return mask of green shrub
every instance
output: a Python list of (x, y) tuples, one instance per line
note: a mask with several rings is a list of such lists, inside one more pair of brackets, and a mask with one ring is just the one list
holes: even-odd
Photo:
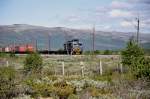
[(31, 89), (30, 91), (32, 92), (28, 92), (32, 95), (31, 96), (36, 98), (41, 96), (44, 97), (49, 97), (52, 92), (52, 87), (53, 89), (52, 85), (42, 82), (38, 82), (34, 79), (29, 79), (24, 82), (30, 87), (28, 88), (32, 88)]
[(73, 94), (69, 95), (68, 99), (79, 99), (77, 95)]
[(15, 53), (13, 52), (12, 52), (8, 55), (11, 57), (16, 57)]
[(101, 76), (97, 75), (92, 78), (93, 80), (100, 81), (108, 81), (110, 84), (112, 82), (112, 78), (110, 77), (113, 75), (106, 75), (108, 74)]
[(16, 95), (15, 91), (14, 91), (16, 87), (15, 79), (16, 73), (15, 69), (11, 67), (0, 67), (0, 99), (4, 99), (11, 98)]
[(53, 88), (54, 92), (58, 95), (60, 99), (67, 99), (68, 98), (71, 93), (72, 95), (75, 90), (75, 88), (71, 85), (67, 84), (66, 81), (59, 81), (61, 82), (56, 82), (53, 86)]
[(150, 60), (149, 58), (145, 58), (144, 56), (144, 52), (142, 48), (136, 43), (135, 42), (133, 39), (129, 39), (131, 40), (127, 43), (127, 45), (126, 49), (122, 51), (122, 62), (124, 66), (128, 66), (130, 70), (136, 78), (147, 77), (145, 78), (150, 78)]
[(95, 97), (99, 95), (99, 90), (94, 87), (89, 87), (84, 90), (89, 92), (91, 96)]
[(112, 51), (110, 50), (105, 50), (103, 54), (106, 55), (112, 55)]
[[(134, 66), (134, 68), (137, 68), (133, 70), (135, 71), (134, 74), (137, 78), (146, 78), (150, 79), (150, 58), (142, 58), (144, 59), (139, 59), (135, 64), (135, 61), (132, 65)], [(136, 66), (137, 67), (135, 67), (135, 66)]]
[(1, 52), (0, 53), (0, 57), (9, 57), (10, 56), (9, 53)]
[(25, 69), (26, 73), (31, 72), (37, 72), (35, 73), (41, 72), (42, 66), (43, 61), (41, 56), (40, 55), (36, 53), (31, 53), (33, 54), (28, 54), (26, 57), (24, 64), (24, 71)]
[(126, 65), (130, 67), (132, 63), (137, 61), (138, 60), (142, 58), (144, 58), (144, 52), (142, 48), (132, 39), (130, 39), (128, 43), (127, 41), (127, 45), (126, 49), (124, 49), (121, 53), (122, 57), (122, 61), (123, 65)]
[(6, 53), (0, 52), (0, 57), (5, 57), (6, 55)]

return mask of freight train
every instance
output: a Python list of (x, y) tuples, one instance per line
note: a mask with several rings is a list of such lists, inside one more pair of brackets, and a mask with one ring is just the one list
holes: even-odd
[(74, 55), (78, 55), (82, 54), (83, 50), (82, 43), (78, 40), (80, 39), (74, 39), (70, 40), (64, 43), (64, 49), (62, 50), (54, 50), (56, 51), (48, 50), (38, 50), (31, 44), (21, 45), (17, 46), (13, 46), (5, 47), (0, 49), (0, 52), (4, 52), (9, 53), (13, 52), (17, 54), (26, 54), (32, 52), (30, 53), (35, 52), (37, 52), (43, 54), (65, 54)]

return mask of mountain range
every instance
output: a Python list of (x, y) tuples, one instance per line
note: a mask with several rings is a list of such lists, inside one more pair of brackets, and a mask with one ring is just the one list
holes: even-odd
[[(63, 27), (52, 27), (36, 26), (24, 24), (15, 24), (11, 25), (0, 25), (0, 47), (2, 47), (14, 44), (18, 45), (20, 44), (35, 43), (36, 40), (38, 49), (43, 50), (48, 48), (49, 40), (50, 40), (51, 49), (54, 50), (63, 49), (63, 44), (68, 40), (70, 40), (76, 38), (80, 40), (83, 44), (83, 49), (86, 50), (90, 50), (92, 47), (92, 28), (91, 30), (87, 29), (75, 29)], [(113, 32), (101, 31), (97, 30), (96, 32), (95, 30), (95, 49), (98, 50), (104, 50), (108, 49), (115, 50), (121, 49), (125, 47), (126, 43), (132, 36), (136, 37), (136, 33), (128, 32), (123, 32), (111, 31)], [(150, 33), (140, 33), (140, 42), (142, 46), (146, 48), (150, 48)]]

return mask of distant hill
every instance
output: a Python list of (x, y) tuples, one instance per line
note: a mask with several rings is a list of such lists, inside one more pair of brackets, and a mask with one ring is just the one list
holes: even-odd
[[(87, 29), (74, 29), (62, 27), (51, 27), (35, 26), (24, 24), (15, 24), (13, 25), (1, 25), (0, 28), (0, 46), (3, 46), (12, 45), (14, 41), (16, 45), (17, 44), (21, 44), (30, 43), (36, 42), (34, 41), (37, 40), (39, 50), (40, 49), (46, 49), (48, 46), (48, 35), (51, 35), (51, 48), (54, 50), (63, 48), (63, 44), (66, 40), (70, 40), (74, 38), (78, 38), (83, 43), (84, 49), (85, 50), (90, 50), (92, 45), (92, 31)], [(132, 36), (136, 34), (134, 33), (130, 33), (116, 32), (96, 31), (95, 34), (95, 49), (100, 50), (111, 49), (115, 50), (116, 49), (121, 49), (125, 47), (126, 41)], [(140, 39), (143, 46), (147, 48), (150, 48), (150, 34), (146, 34), (142, 33), (141, 35), (140, 33)]]

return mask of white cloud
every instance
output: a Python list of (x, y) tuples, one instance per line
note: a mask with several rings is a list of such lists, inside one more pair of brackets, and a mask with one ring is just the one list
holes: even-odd
[(130, 22), (127, 21), (123, 21), (119, 24), (123, 27), (130, 27), (134, 25)]
[(132, 7), (129, 3), (121, 1), (112, 1), (111, 6), (113, 8), (131, 8)]
[(96, 7), (95, 11), (100, 13), (104, 13), (109, 10), (108, 8), (110, 7), (103, 6), (99, 6), (97, 7)]
[(108, 25), (106, 26), (104, 26), (103, 29), (106, 30), (110, 29), (112, 28)]
[[(135, 20), (133, 21), (123, 21), (119, 24), (123, 27), (125, 27), (130, 28), (138, 26), (137, 25), (137, 21)], [(140, 20), (140, 26), (141, 28), (145, 28), (149, 27), (145, 22), (141, 22)]]
[(80, 16), (76, 15), (71, 15), (67, 17), (67, 20), (71, 22), (79, 21), (81, 18)]
[(112, 30), (112, 27), (109, 25), (104, 25), (100, 24), (102, 25), (97, 25), (95, 26), (97, 30), (101, 30), (110, 31)]
[(70, 25), (71, 24), (65, 26), (70, 28), (77, 29), (87, 29), (85, 30), (89, 29), (87, 30), (92, 30), (92, 25), (88, 24), (76, 24)]
[[(143, 6), (144, 4), (137, 3), (131, 2), (130, 2), (127, 0), (111, 0), (113, 1), (109, 3), (111, 4), (103, 5), (98, 5), (93, 8), (89, 8), (79, 9), (78, 13), (73, 13), (65, 16), (63, 22), (64, 25), (65, 23), (67, 27), (77, 28), (81, 28), (85, 29), (86, 28), (91, 29), (92, 25), (90, 24), (94, 24), (96, 25), (96, 29), (109, 31), (113, 30), (124, 31), (134, 31), (135, 29), (135, 25), (137, 24), (135, 20), (135, 19), (139, 14), (145, 21), (145, 19), (149, 19), (149, 10), (147, 10), (147, 7)], [(143, 31), (145, 31), (149, 29), (149, 25), (150, 21), (147, 21), (143, 23), (140, 23), (140, 28), (142, 29), (143, 27)], [(127, 20), (124, 19), (129, 19)], [(144, 9), (146, 10), (143, 10)], [(142, 22), (142, 19), (141, 20)]]
[(131, 12), (118, 9), (114, 9), (108, 13), (111, 15), (109, 16), (114, 17), (129, 17), (133, 16)]
[(143, 23), (146, 25), (150, 25), (150, 19), (147, 19), (143, 20)]

